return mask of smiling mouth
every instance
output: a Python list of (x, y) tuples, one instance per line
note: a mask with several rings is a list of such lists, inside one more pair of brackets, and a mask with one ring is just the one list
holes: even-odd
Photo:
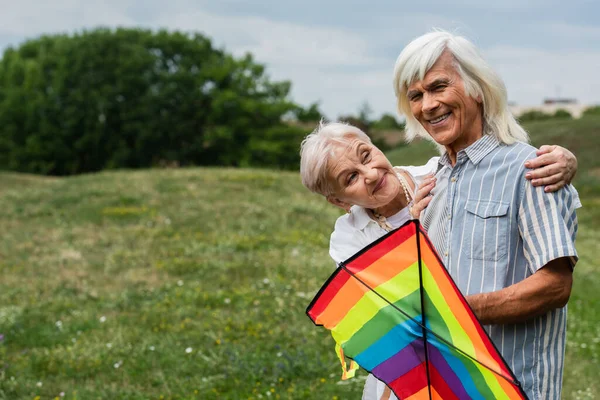
[(450, 113), (448, 113), (434, 119), (430, 120), (429, 121), (430, 124), (437, 124), (444, 121), (445, 120), (452, 114)]
[(373, 195), (374, 194), (385, 185), (386, 178), (386, 174), (384, 174), (377, 184), (373, 191)]

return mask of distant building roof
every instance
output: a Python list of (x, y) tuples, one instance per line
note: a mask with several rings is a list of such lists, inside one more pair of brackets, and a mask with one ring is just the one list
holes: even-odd
[(562, 98), (545, 98), (543, 104), (547, 105), (556, 104), (577, 104), (577, 100), (576, 99)]

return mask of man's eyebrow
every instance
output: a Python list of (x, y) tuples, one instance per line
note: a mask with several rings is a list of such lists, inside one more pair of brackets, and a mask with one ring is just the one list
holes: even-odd
[(426, 85), (425, 86), (427, 90), (428, 90), (442, 84), (446, 84), (446, 86), (449, 82), (449, 79), (445, 78), (437, 78), (432, 82)]
[(413, 89), (414, 90), (409, 90), (407, 93), (407, 97), (409, 98), (413, 96), (414, 95), (419, 94), (420, 92), (419, 90)]

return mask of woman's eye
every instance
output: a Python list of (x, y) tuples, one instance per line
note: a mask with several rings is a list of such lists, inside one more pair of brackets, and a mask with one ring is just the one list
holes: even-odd
[(348, 184), (351, 184), (356, 179), (357, 175), (357, 173), (353, 173), (348, 176)]
[(443, 91), (441, 90), (445, 89), (446, 86), (444, 85), (439, 85), (435, 87), (434, 90), (435, 91)]
[(419, 93), (415, 94), (414, 94), (409, 97), (409, 101), (416, 101), (421, 98), (421, 94)]
[(367, 162), (370, 158), (370, 152), (364, 152), (363, 155), (363, 162)]

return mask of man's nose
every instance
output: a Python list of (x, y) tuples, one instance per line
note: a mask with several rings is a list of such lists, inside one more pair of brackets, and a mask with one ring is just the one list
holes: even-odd
[(439, 103), (435, 97), (435, 96), (424, 92), (423, 97), (422, 106), (422, 110), (424, 113), (428, 113), (434, 111), (439, 105)]

